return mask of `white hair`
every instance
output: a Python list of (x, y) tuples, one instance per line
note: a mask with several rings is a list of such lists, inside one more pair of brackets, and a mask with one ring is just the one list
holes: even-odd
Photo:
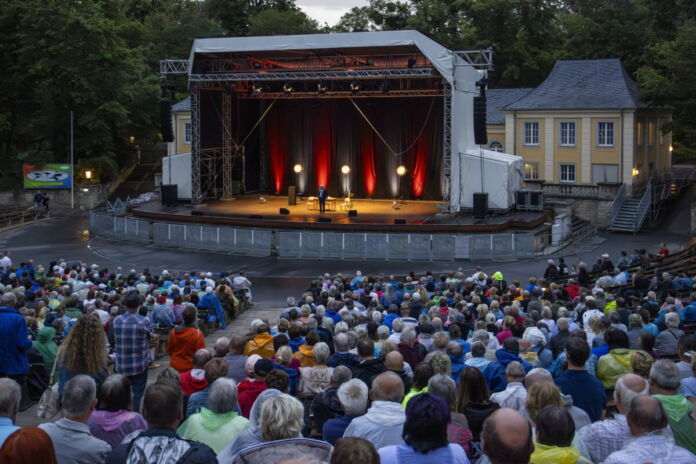
[(397, 318), (393, 320), (392, 325), (394, 332), (400, 332), (403, 330), (404, 326), (403, 320), (401, 318)]
[(317, 365), (325, 365), (330, 355), (330, 350), (327, 344), (323, 342), (319, 342), (314, 345), (312, 351), (314, 357)]
[(364, 413), (367, 407), (368, 395), (368, 389), (366, 384), (362, 381), (358, 379), (351, 379), (340, 386), (337, 394), (345, 414), (350, 415), (360, 415)]
[(641, 378), (644, 383), (644, 386), (642, 390), (637, 392), (627, 387), (620, 376), (615, 385), (614, 395), (614, 399), (617, 404), (619, 403), (627, 410), (629, 409), (632, 401), (635, 397), (649, 394), (650, 385), (649, 382)]
[(304, 410), (302, 404), (298, 399), (286, 394), (281, 394), (267, 399), (262, 405), (260, 417), (262, 437), (266, 442), (299, 437), (304, 426)]
[(409, 327), (403, 330), (400, 335), (400, 342), (409, 344), (413, 342), (416, 338), (416, 333), (414, 329)]
[(347, 333), (349, 331), (349, 327), (347, 323), (343, 321), (336, 323), (334, 330), (335, 334), (343, 333)]
[(385, 325), (380, 325), (377, 329), (377, 336), (378, 340), (386, 340), (390, 336), (390, 332), (388, 327)]
[(230, 412), (235, 409), (237, 402), (237, 387), (236, 383), (233, 379), (224, 377), (216, 379), (209, 389), (207, 408), (214, 413), (221, 414)]
[(14, 417), (18, 410), (21, 399), (21, 387), (16, 381), (10, 378), (0, 378), (0, 417), (7, 417), (11, 418)]
[(65, 385), (63, 392), (62, 403), (62, 407), (67, 415), (80, 415), (86, 413), (90, 408), (92, 402), (96, 397), (96, 385), (94, 379), (86, 375), (78, 375), (71, 378)]
[(665, 325), (668, 329), (671, 328), (678, 328), (680, 321), (679, 314), (677, 313), (669, 313), (665, 315)]
[(373, 311), (371, 317), (374, 322), (380, 322), (382, 319), (382, 313), (378, 311)]

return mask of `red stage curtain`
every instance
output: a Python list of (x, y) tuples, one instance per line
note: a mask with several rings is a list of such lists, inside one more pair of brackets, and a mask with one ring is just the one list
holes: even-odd
[(314, 170), (316, 177), (316, 190), (322, 185), (328, 188), (330, 180), (333, 141), (332, 132), (332, 105), (323, 102), (313, 113), (313, 152)]
[(375, 158), (374, 135), (371, 129), (363, 122), (360, 127), (360, 140), (361, 160), (362, 174), (364, 185), (364, 191), (367, 196), (374, 196), (377, 179), (375, 164)]
[(283, 122), (283, 111), (279, 108), (272, 108), (268, 115), (267, 132), (267, 147), (269, 158), (269, 166), (275, 194), (280, 194), (283, 190), (285, 175), (287, 168), (287, 149), (288, 143), (287, 130)]
[[(411, 153), (411, 173), (412, 181), (411, 188), (413, 197), (419, 198), (423, 196), (425, 189), (428, 170), (428, 160), (430, 156), (432, 131), (432, 126), (431, 121), (427, 121), (427, 125), (423, 130)], [(412, 126), (414, 137), (422, 127), (425, 122), (425, 117), (427, 113), (423, 113), (424, 119), (419, 121), (417, 126)]]

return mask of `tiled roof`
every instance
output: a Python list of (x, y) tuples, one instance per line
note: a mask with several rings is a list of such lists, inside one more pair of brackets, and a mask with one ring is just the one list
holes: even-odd
[(504, 108), (508, 105), (515, 102), (529, 93), (534, 89), (528, 88), (511, 88), (509, 89), (488, 89), (486, 93), (487, 97), (487, 124), (496, 125), (501, 125), (505, 123), (505, 119)]
[(637, 96), (637, 85), (626, 72), (618, 59), (604, 59), (600, 60), (585, 60), (557, 61), (553, 69), (545, 81), (522, 98), (508, 105), (505, 110), (581, 110), (604, 109), (634, 109), (640, 106)]
[(174, 112), (186, 112), (191, 111), (191, 100), (190, 96), (187, 96), (186, 98), (179, 102), (173, 105), (171, 111)]

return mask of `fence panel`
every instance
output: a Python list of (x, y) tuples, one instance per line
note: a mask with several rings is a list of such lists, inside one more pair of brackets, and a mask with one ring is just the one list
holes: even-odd
[(344, 233), (323, 233), (323, 245), (321, 255), (321, 259), (341, 259), (343, 256), (343, 241)]
[(492, 256), (499, 258), (508, 258), (513, 256), (512, 234), (504, 234), (502, 235), (491, 235), (492, 239)]
[(242, 249), (236, 250), (241, 254), (245, 254), (258, 257), (263, 257), (270, 256), (273, 236), (273, 232), (269, 230), (252, 229), (253, 237), (251, 251), (250, 253)]
[(468, 235), (458, 235), (454, 237), (454, 259), (469, 259), (471, 255), (470, 252), (470, 241)]
[(432, 235), (431, 254), (431, 259), (439, 261), (452, 261), (455, 259), (456, 251), (456, 237), (452, 235)]
[(322, 233), (318, 232), (301, 232), (302, 241), (301, 254), (301, 258), (315, 258), (317, 259), (321, 257), (322, 245)]
[(277, 245), (278, 256), (281, 258), (299, 258), (301, 255), (301, 232), (277, 232), (277, 239), (278, 247)]
[(525, 234), (514, 234), (514, 256), (520, 258), (529, 258), (535, 256), (535, 242), (534, 235), (529, 233)]
[(414, 261), (432, 261), (432, 242), (431, 235), (417, 235), (411, 234), (409, 236), (408, 259)]
[(186, 235), (185, 244), (185, 248), (190, 249), (203, 249), (202, 240), (202, 231), (203, 227), (196, 225), (185, 225)]
[(362, 234), (364, 237), (365, 254), (364, 255), (366, 260), (385, 260), (389, 258), (388, 239), (388, 235), (384, 234)]
[(365, 241), (365, 234), (355, 233), (347, 233), (343, 235), (343, 259), (351, 259), (360, 260), (365, 259), (367, 250), (367, 244)]

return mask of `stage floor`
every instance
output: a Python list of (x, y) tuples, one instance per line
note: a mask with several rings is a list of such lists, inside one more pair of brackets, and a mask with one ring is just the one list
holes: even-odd
[[(195, 208), (190, 205), (181, 204), (174, 207), (163, 206), (158, 202), (150, 202), (129, 209), (134, 216), (171, 221), (217, 224), (231, 224), (258, 227), (335, 229), (439, 232), (486, 231), (498, 231), (517, 228), (522, 229), (535, 228), (544, 222), (545, 214), (537, 212), (511, 212), (503, 214), (491, 214), (482, 220), (476, 219), (470, 214), (443, 214), (435, 207), (442, 202), (428, 201), (407, 201), (394, 208), (392, 200), (380, 199), (353, 199), (351, 209), (357, 211), (357, 216), (349, 217), (347, 211), (331, 211), (321, 214), (315, 209), (310, 210), (306, 199), (298, 199), (297, 205), (289, 206), (287, 196), (255, 195), (246, 195), (227, 200), (212, 201)], [(282, 216), (279, 212), (280, 208), (286, 208), (290, 213)], [(395, 224), (396, 219), (405, 221), (405, 224)], [(336, 198), (336, 208), (343, 201)], [(326, 218), (325, 222), (320, 222), (320, 218)], [(259, 201), (262, 196), (266, 201)]]

